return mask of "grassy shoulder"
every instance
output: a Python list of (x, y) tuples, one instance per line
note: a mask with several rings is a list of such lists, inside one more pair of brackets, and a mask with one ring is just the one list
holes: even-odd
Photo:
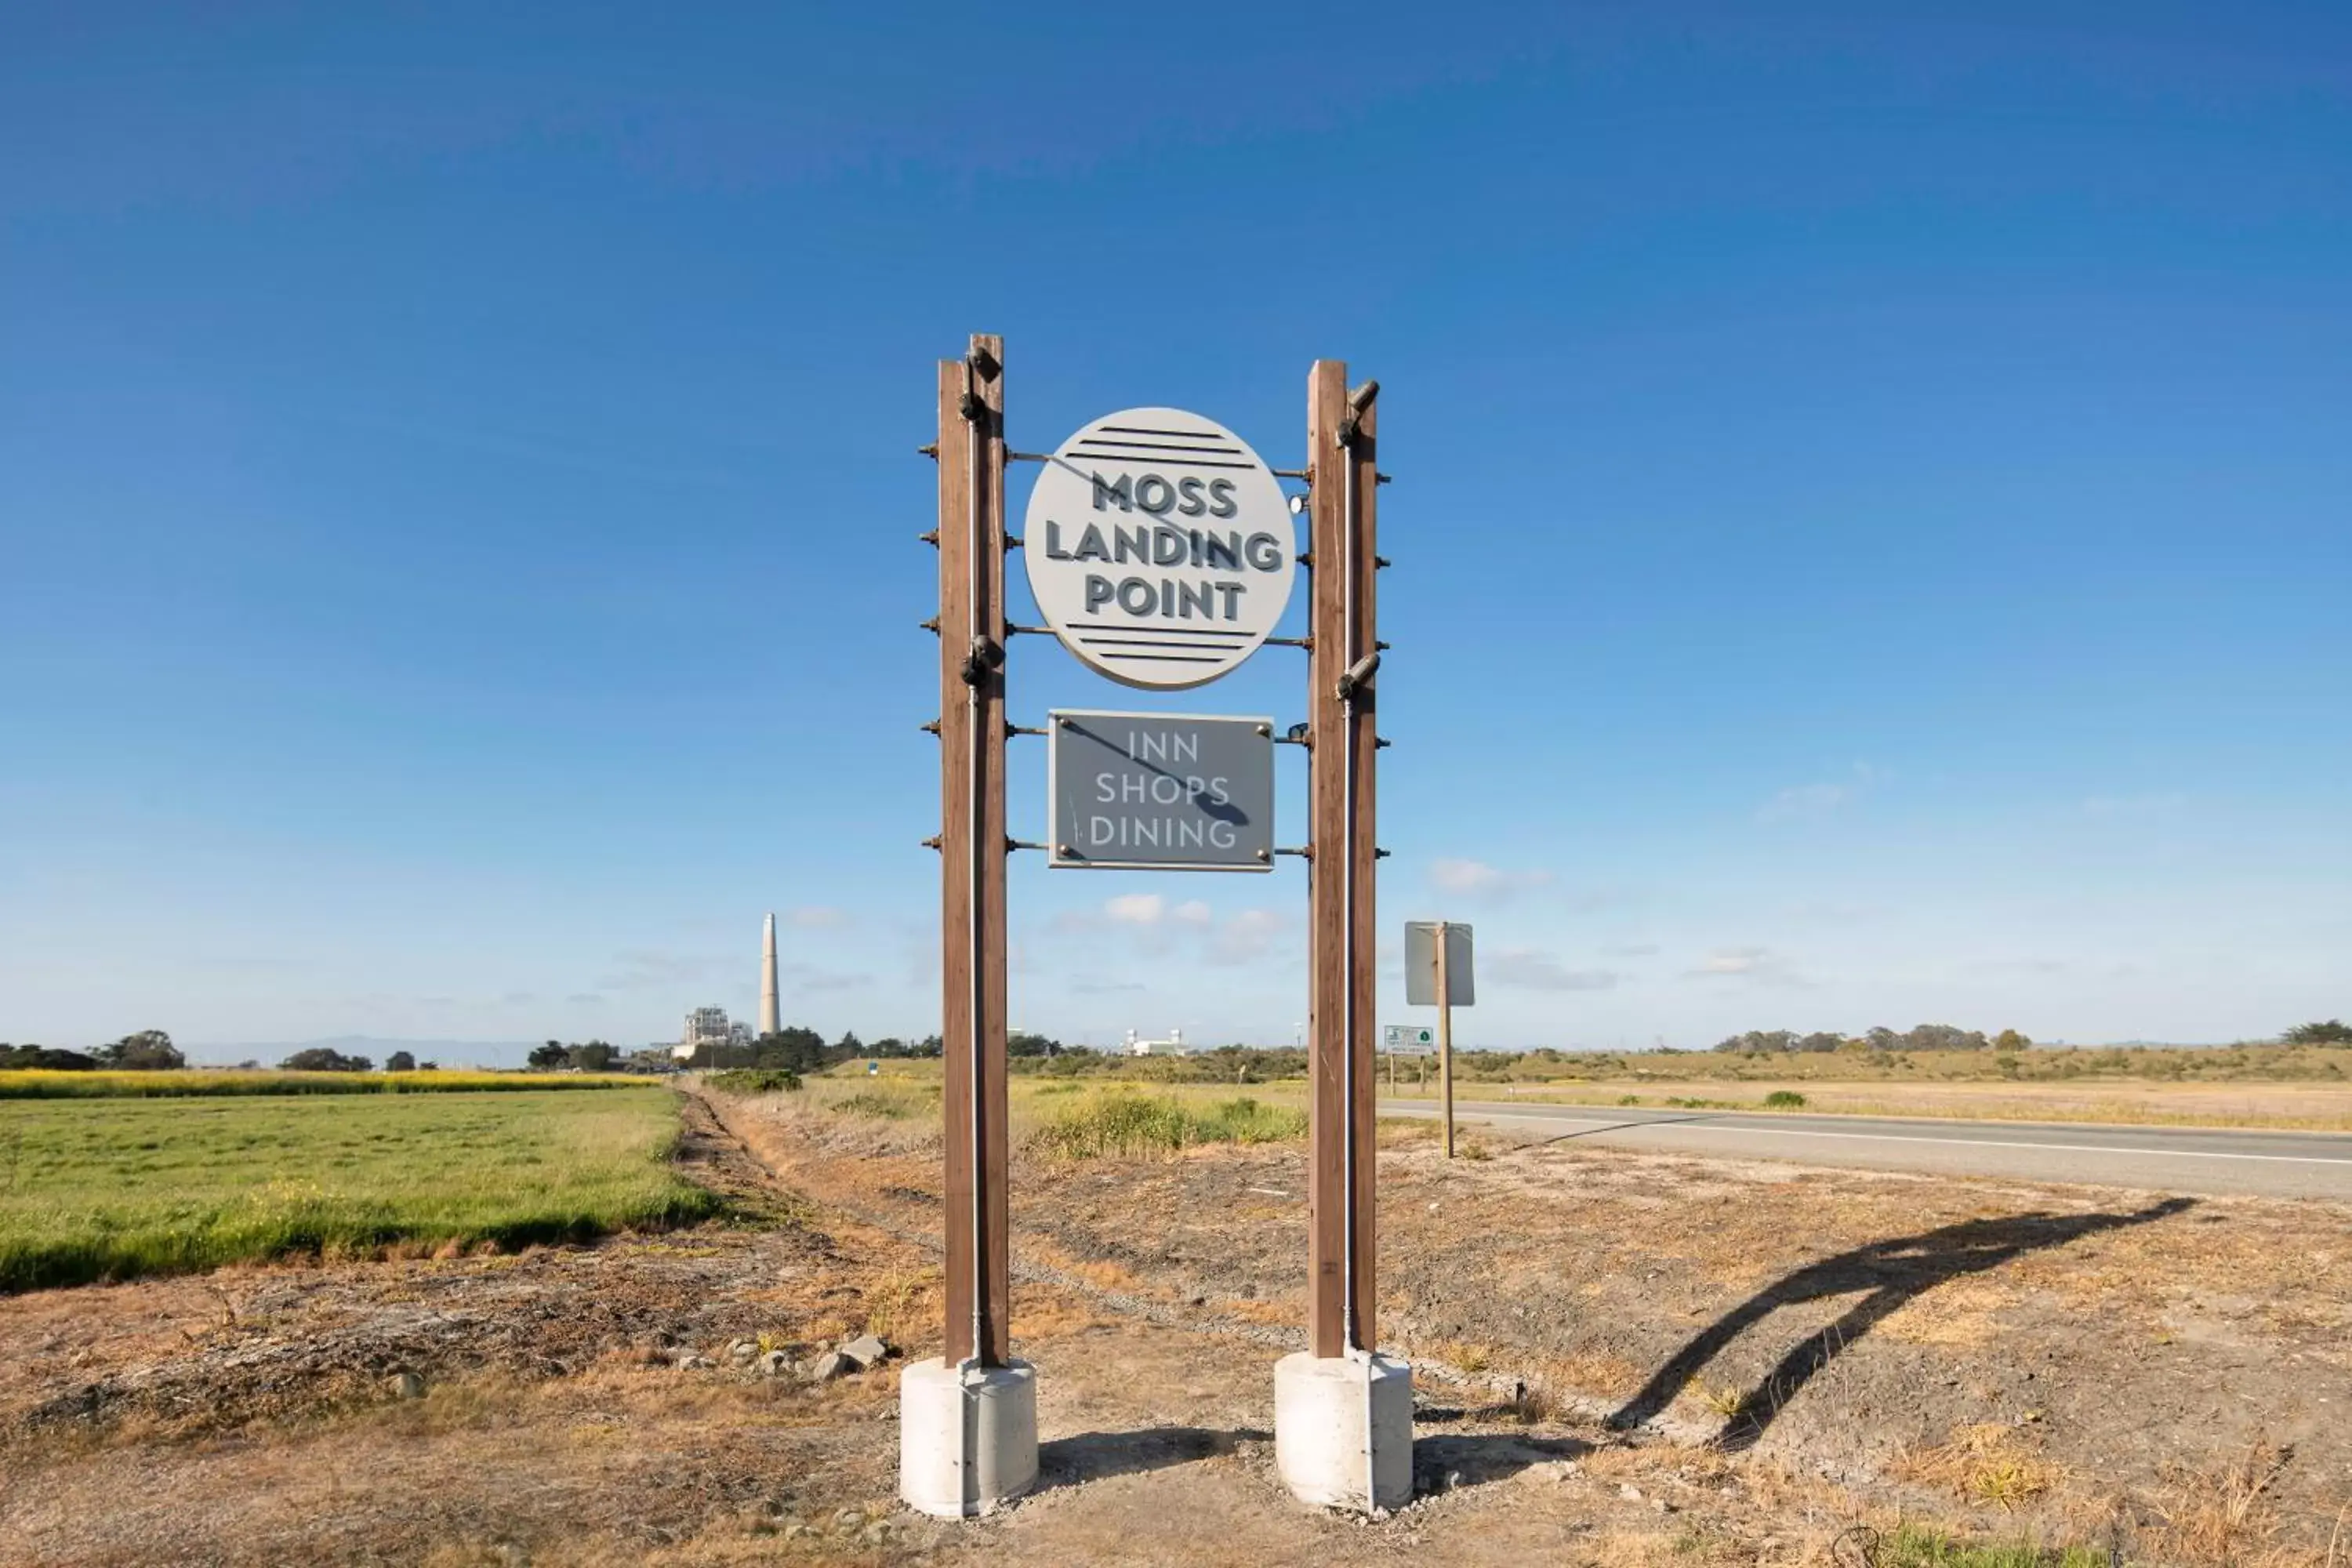
[(565, 1074), (454, 1070), (421, 1070), (400, 1072), (343, 1072), (188, 1068), (166, 1071), (56, 1069), (0, 1069), (0, 1100), (200, 1098), (559, 1091), (646, 1088), (646, 1078), (619, 1074)]
[(0, 1292), (189, 1270), (294, 1253), (362, 1254), (396, 1246), (520, 1245), (690, 1221), (716, 1212), (717, 1198), (677, 1176), (666, 1163), (678, 1131), (675, 1093), (666, 1088), (639, 1085), (602, 1093), (461, 1093), (40, 1100), (0, 1105)]

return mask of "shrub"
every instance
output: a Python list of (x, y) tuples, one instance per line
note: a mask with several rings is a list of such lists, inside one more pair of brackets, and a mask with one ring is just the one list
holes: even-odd
[(1177, 1152), (1190, 1145), (1215, 1142), (1258, 1143), (1292, 1140), (1305, 1135), (1308, 1121), (1304, 1110), (1267, 1105), (1247, 1097), (1217, 1101), (1197, 1110), (1173, 1097), (1112, 1091), (1062, 1109), (1032, 1137), (1032, 1147), (1049, 1156), (1066, 1159)]
[(1806, 1097), (1801, 1092), (1784, 1089), (1773, 1091), (1767, 1095), (1763, 1102), (1766, 1109), (1784, 1110), (1802, 1109), (1807, 1103)]
[(746, 1096), (797, 1091), (803, 1087), (800, 1076), (789, 1068), (732, 1069), (710, 1074), (705, 1080), (711, 1088), (731, 1094)]
[(833, 1109), (845, 1113), (887, 1120), (906, 1120), (938, 1113), (939, 1091), (934, 1086), (923, 1085), (909, 1089), (869, 1088), (857, 1091), (836, 1102)]
[(295, 1052), (279, 1064), (280, 1069), (289, 1071), (319, 1071), (367, 1072), (373, 1069), (373, 1062), (366, 1057), (348, 1056), (328, 1047), (311, 1047)]

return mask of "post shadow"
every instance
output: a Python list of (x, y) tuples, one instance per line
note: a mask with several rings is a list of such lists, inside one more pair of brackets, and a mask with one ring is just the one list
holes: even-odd
[(1128, 1432), (1089, 1432), (1039, 1444), (1040, 1491), (1129, 1474), (1155, 1471), (1233, 1452), (1245, 1442), (1271, 1441), (1272, 1433), (1250, 1427), (1223, 1430), (1181, 1426), (1151, 1427)]
[(2160, 1220), (2195, 1206), (2194, 1198), (2172, 1197), (2140, 1210), (2121, 1214), (2054, 1215), (2042, 1212), (1968, 1221), (1914, 1236), (1876, 1242), (1807, 1266), (1764, 1288), (1697, 1334), (1654, 1373), (1642, 1390), (1608, 1419), (1612, 1428), (1634, 1427), (1658, 1415), (1705, 1366), (1741, 1333), (1780, 1307), (1866, 1290), (1867, 1294), (1843, 1316), (1797, 1344), (1741, 1398), (1737, 1413), (1715, 1444), (1725, 1450), (1750, 1447), (1803, 1385), (1878, 1323), (1925, 1291), (1953, 1278), (1991, 1270), (2026, 1253), (2063, 1246), (2099, 1232)]

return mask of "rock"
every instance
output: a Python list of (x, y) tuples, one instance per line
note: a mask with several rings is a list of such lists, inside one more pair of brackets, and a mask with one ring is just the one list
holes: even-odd
[(753, 1342), (747, 1340), (739, 1340), (731, 1343), (729, 1348), (730, 1357), (740, 1363), (750, 1363), (760, 1353), (758, 1345)]
[(709, 1370), (716, 1364), (709, 1359), (693, 1352), (688, 1352), (678, 1356), (674, 1363), (677, 1371)]
[(782, 1375), (792, 1368), (793, 1363), (786, 1352), (781, 1349), (770, 1352), (760, 1357), (757, 1363), (760, 1372), (763, 1376), (775, 1377)]
[(856, 1339), (842, 1346), (839, 1353), (854, 1363), (858, 1371), (867, 1370), (890, 1355), (890, 1348), (877, 1336), (867, 1334)]
[(403, 1371), (394, 1374), (389, 1381), (391, 1388), (397, 1398), (407, 1400), (422, 1399), (426, 1394), (426, 1384), (422, 1375), (413, 1371)]
[(1618, 1489), (1618, 1494), (1621, 1500), (1632, 1502), (1639, 1502), (1643, 1500), (1643, 1495), (1639, 1489), (1630, 1483), (1621, 1483)]
[(812, 1363), (806, 1373), (807, 1381), (816, 1384), (825, 1383), (846, 1375), (856, 1369), (856, 1363), (841, 1352), (827, 1352)]

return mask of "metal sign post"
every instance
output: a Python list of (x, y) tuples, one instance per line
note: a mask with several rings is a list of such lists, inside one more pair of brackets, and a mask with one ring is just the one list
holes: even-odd
[(1441, 921), (1407, 923), (1405, 936), (1408, 1005), (1439, 1007), (1437, 1039), (1442, 1089), (1444, 1152), (1446, 1159), (1454, 1158), (1455, 1149), (1450, 1015), (1454, 1005), (1470, 1005), (1475, 1000), (1472, 928), (1465, 923)]

